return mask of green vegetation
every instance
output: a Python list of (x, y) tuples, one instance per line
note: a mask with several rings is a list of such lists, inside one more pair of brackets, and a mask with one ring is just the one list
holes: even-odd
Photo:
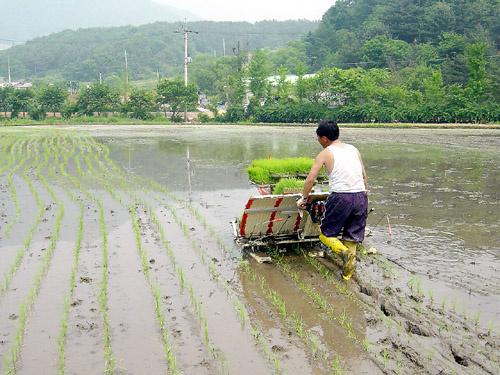
[[(190, 66), (189, 83), (208, 95), (212, 104), (206, 105), (215, 115), (214, 122), (285, 123), (312, 123), (324, 118), (333, 118), (342, 123), (488, 123), (500, 121), (500, 62), (498, 58), (500, 41), (497, 16), (500, 6), (496, 1), (451, 0), (446, 2), (398, 0), (385, 1), (375, 0), (336, 1), (325, 14), (319, 26), (306, 21), (260, 22), (255, 24), (195, 22), (188, 25), (191, 29), (199, 31), (190, 45), (193, 62)], [(38, 76), (45, 75), (52, 82), (64, 82), (64, 86), (76, 93), (78, 85), (73, 82), (94, 82), (101, 74), (105, 77), (103, 82), (127, 98), (122, 105), (109, 108), (140, 118), (149, 118), (163, 101), (154, 102), (152, 88), (164, 77), (178, 78), (182, 73), (183, 55), (182, 41), (173, 32), (179, 25), (159, 23), (138, 28), (126, 27), (101, 30), (92, 29), (54, 34), (10, 49), (11, 62), (18, 76), (27, 77), (33, 74), (31, 67), (37, 67)], [(34, 95), (30, 93), (4, 93), (0, 92), (0, 108), (16, 114), (27, 109), (33, 118), (57, 106), (45, 104), (29, 108)], [(69, 104), (60, 110), (67, 118), (74, 113), (89, 114), (101, 110), (74, 110)], [(137, 67), (129, 74), (124, 71), (123, 48), (130, 52), (129, 65)], [(0, 52), (0, 76), (6, 64), (6, 52)], [(221, 50), (222, 37), (233, 53), (225, 55)], [(219, 113), (215, 110), (215, 103), (223, 103), (228, 111)], [(178, 107), (175, 100), (169, 100), (174, 120)], [(242, 34), (249, 39), (244, 48), (240, 42)], [(116, 38), (126, 40), (125, 45), (111, 42)], [(40, 42), (48, 52), (40, 56)]]
[[(106, 371), (110, 374), (119, 370), (120, 360), (112, 350), (116, 332), (111, 327), (113, 311), (108, 311), (108, 277), (117, 277), (108, 264), (113, 265), (113, 256), (121, 256), (107, 239), (114, 225), (107, 221), (110, 201), (129, 212), (128, 224), (135, 238), (138, 267), (150, 290), (151, 314), (163, 345), (165, 371), (172, 374), (181, 373), (174, 353), (179, 344), (178, 338), (169, 326), (172, 299), (165, 301), (177, 292), (180, 300), (186, 300), (182, 310), (191, 316), (198, 339), (218, 366), (225, 367), (230, 360), (219, 347), (213, 315), (225, 310), (205, 302), (215, 293), (219, 301), (225, 299), (237, 322), (241, 322), (241, 333), (252, 337), (261, 354), (278, 374), (288, 372), (286, 356), (273, 347), (268, 322), (261, 322), (262, 311), (271, 314), (273, 322), (291, 345), (296, 344), (324, 373), (341, 374), (346, 366), (334, 349), (336, 344), (318, 330), (318, 323), (324, 328), (335, 328), (335, 337), (347, 338), (350, 345), (357, 346), (361, 353), (387, 372), (408, 373), (412, 369), (402, 369), (410, 360), (401, 355), (408, 351), (393, 340), (370, 342), (364, 331), (364, 319), (360, 325), (350, 306), (361, 305), (368, 319), (370, 314), (379, 319), (373, 324), (381, 324), (403, 340), (407, 330), (408, 349), (420, 344), (424, 349), (423, 356), (434, 363), (448, 365), (448, 360), (435, 345), (406, 326), (415, 312), (422, 329), (431, 328), (439, 319), (439, 340), (454, 340), (454, 331), (470, 322), (456, 312), (456, 298), (448, 308), (443, 299), (443, 311), (433, 304), (434, 294), (417, 275), (408, 276), (407, 289), (400, 300), (397, 314), (386, 314), (377, 303), (386, 298), (390, 300), (393, 292), (391, 279), (379, 289), (380, 299), (370, 302), (354, 288), (339, 278), (338, 269), (327, 260), (314, 258), (298, 248), (294, 250), (298, 256), (282, 257), (275, 250), (273, 259), (278, 272), (269, 272), (269, 265), (260, 265), (240, 259), (240, 268), (229, 271), (223, 266), (241, 256), (212, 225), (209, 216), (203, 217), (206, 207), (179, 198), (158, 183), (122, 170), (111, 161), (109, 148), (89, 137), (59, 132), (33, 132), (23, 129), (2, 129), (0, 141), (0, 174), (9, 198), (17, 189), (9, 188), (9, 171), (15, 168), (16, 174), (11, 176), (15, 188), (25, 183), (39, 209), (39, 216), (30, 219), (31, 230), (26, 227), (25, 245), (18, 255), (13, 251), (11, 264), (6, 264), (4, 278), (8, 280), (23, 266), (19, 264), (29, 251), (33, 234), (41, 234), (37, 224), (45, 218), (53, 218), (52, 226), (47, 225), (47, 249), (40, 259), (40, 266), (27, 283), (31, 287), (20, 300), (15, 329), (7, 356), (3, 358), (3, 370), (6, 374), (15, 373), (22, 355), (24, 332), (29, 332), (30, 313), (37, 307), (36, 298), (59, 242), (59, 230), (74, 224), (72, 268), (67, 270), (68, 286), (61, 288), (59, 333), (51, 337), (58, 346), (58, 373), (66, 373), (67, 350), (66, 335), (72, 324), (72, 304), (81, 247), (85, 242), (84, 225), (94, 222), (93, 240), (98, 242), (98, 275), (94, 288), (93, 302), (101, 314), (99, 324)], [(469, 320), (474, 329), (467, 329), (462, 340), (477, 339), (487, 331), (480, 326), (480, 310)], [(392, 274), (390, 260), (379, 254), (372, 266), (377, 273), (383, 270)], [(6, 212), (6, 223), (16, 217), (16, 206), (13, 198)], [(196, 288), (203, 283), (210, 283), (210, 297)], [(40, 199), (42, 190), (44, 199), (58, 209), (57, 215), (45, 209), (49, 206)], [(155, 257), (158, 266), (153, 266), (151, 252), (163, 250), (166, 256)], [(13, 291), (8, 283), (0, 288), (0, 298)], [(374, 281), (362, 281), (368, 275), (359, 271), (359, 285), (366, 286)], [(20, 198), (21, 214), (19, 222), (25, 222), (23, 205), (30, 204)], [(487, 335), (494, 335), (497, 323), (491, 320)], [(63, 210), (69, 196), (73, 209)], [(250, 298), (259, 302), (247, 305)], [(306, 312), (300, 306), (308, 306)]]
[(278, 159), (274, 158), (262, 159), (257, 159), (253, 160), (250, 166), (247, 170), (250, 180), (251, 180), (257, 183), (273, 183), (284, 177), (288, 177), (302, 175), (307, 175), (314, 162), (311, 158), (302, 157), (300, 158), (290, 158)]
[[(99, 80), (101, 74), (104, 83), (122, 87), (126, 85), (124, 51), (127, 51), (129, 77), (131, 81), (149, 80), (154, 82), (153, 87), (158, 81), (158, 76), (175, 78), (183, 75), (184, 51), (184, 41), (181, 35), (173, 33), (182, 27), (180, 23), (157, 22), (138, 26), (126, 26), (106, 28), (88, 28), (75, 31), (67, 30), (31, 40), (24, 44), (15, 46), (6, 51), (0, 51), (0, 76), (7, 77), (7, 56), (10, 55), (12, 77), (16, 80), (23, 78), (33, 80), (42, 78), (52, 81), (92, 82)], [(295, 40), (317, 28), (319, 23), (306, 20), (298, 21), (263, 21), (254, 23), (244, 22), (215, 22), (209, 21), (187, 22), (186, 27), (199, 33), (190, 35), (189, 44), (189, 53), (195, 60), (199, 56), (219, 56), (228, 59), (246, 48), (252, 50), (258, 47), (275, 49), (284, 46), (287, 42)], [(94, 12), (90, 18), (94, 18), (104, 14)], [(93, 9), (103, 9), (100, 1)], [(24, 5), (24, 10), (34, 6), (30, 3)], [(85, 5), (84, 9), (92, 9), (92, 5)], [(134, 23), (138, 20), (134, 14)], [(72, 0), (73, 5), (79, 3)], [(62, 14), (58, 8), (57, 14)], [(20, 29), (18, 25), (13, 29)]]
[(304, 186), (304, 184), (305, 180), (301, 180), (293, 178), (284, 178), (279, 180), (279, 181), (275, 186), (273, 190), (273, 194), (283, 194), (289, 192), (294, 192), (292, 193), (301, 192)]

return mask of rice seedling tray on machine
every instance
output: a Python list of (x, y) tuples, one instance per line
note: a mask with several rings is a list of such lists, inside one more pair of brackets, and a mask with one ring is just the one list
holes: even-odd
[(250, 248), (254, 250), (282, 245), (283, 246), (304, 243), (313, 244), (319, 241), (319, 223), (324, 211), (324, 205), (330, 193), (324, 192), (310, 194), (307, 201), (306, 210), (298, 210), (296, 202), (302, 194), (291, 194), (271, 195), (251, 196), (245, 206), (242, 217), (231, 222), (236, 243), (244, 248)]

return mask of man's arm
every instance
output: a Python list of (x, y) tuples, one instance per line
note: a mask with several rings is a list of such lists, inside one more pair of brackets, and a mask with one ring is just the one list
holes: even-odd
[(367, 185), (367, 177), (364, 166), (360, 152), (358, 150), (358, 156), (361, 164), (362, 170), (362, 174), (365, 186), (365, 191), (368, 192), (369, 192)]
[(305, 202), (308, 196), (311, 191), (314, 184), (325, 162), (325, 150), (324, 150), (318, 154), (305, 181), (304, 186), (302, 193), (302, 198), (296, 203), (301, 209), (305, 207)]

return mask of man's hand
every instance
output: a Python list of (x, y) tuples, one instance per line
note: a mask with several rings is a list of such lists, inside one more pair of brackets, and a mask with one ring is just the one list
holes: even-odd
[(302, 197), (297, 200), (297, 206), (299, 210), (302, 210), (306, 209), (307, 198)]

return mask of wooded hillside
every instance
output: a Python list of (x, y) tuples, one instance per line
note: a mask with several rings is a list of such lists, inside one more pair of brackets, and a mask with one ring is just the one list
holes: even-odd
[[(44, 37), (38, 38), (5, 51), (0, 51), (0, 76), (7, 76), (7, 56), (10, 55), (12, 75), (15, 79), (51, 76), (55, 79), (79, 81), (94, 81), (99, 79), (99, 73), (104, 78), (114, 75), (120, 76), (125, 72), (124, 51), (127, 50), (129, 70), (132, 79), (143, 79), (156, 75), (158, 70), (162, 76), (170, 76), (183, 73), (184, 49), (183, 34), (175, 34), (175, 30), (182, 30), (182, 24), (176, 23), (158, 22), (138, 27), (129, 26), (109, 28), (92, 28), (75, 31), (67, 30)], [(284, 46), (288, 41), (295, 40), (318, 27), (318, 22), (302, 20), (298, 21), (264, 21), (253, 24), (245, 22), (220, 22), (202, 21), (187, 23), (188, 29), (198, 32), (189, 35), (189, 55), (194, 57), (199, 54), (207, 54), (223, 56), (225, 47), (225, 53), (232, 56), (240, 50), (268, 47), (274, 49)]]
[(489, 48), (487, 55), (497, 55), (500, 44), (500, 1), (492, 0), (336, 0), (335, 5), (326, 12), (318, 29), (305, 38), (311, 70), (317, 70), (325, 66), (334, 66), (342, 68), (361, 67), (366, 69), (384, 67), (395, 69), (421, 62), (444, 67), (445, 80), (458, 80), (448, 75), (453, 68), (446, 65), (463, 64), (463, 43), (478, 41), (488, 44)]

